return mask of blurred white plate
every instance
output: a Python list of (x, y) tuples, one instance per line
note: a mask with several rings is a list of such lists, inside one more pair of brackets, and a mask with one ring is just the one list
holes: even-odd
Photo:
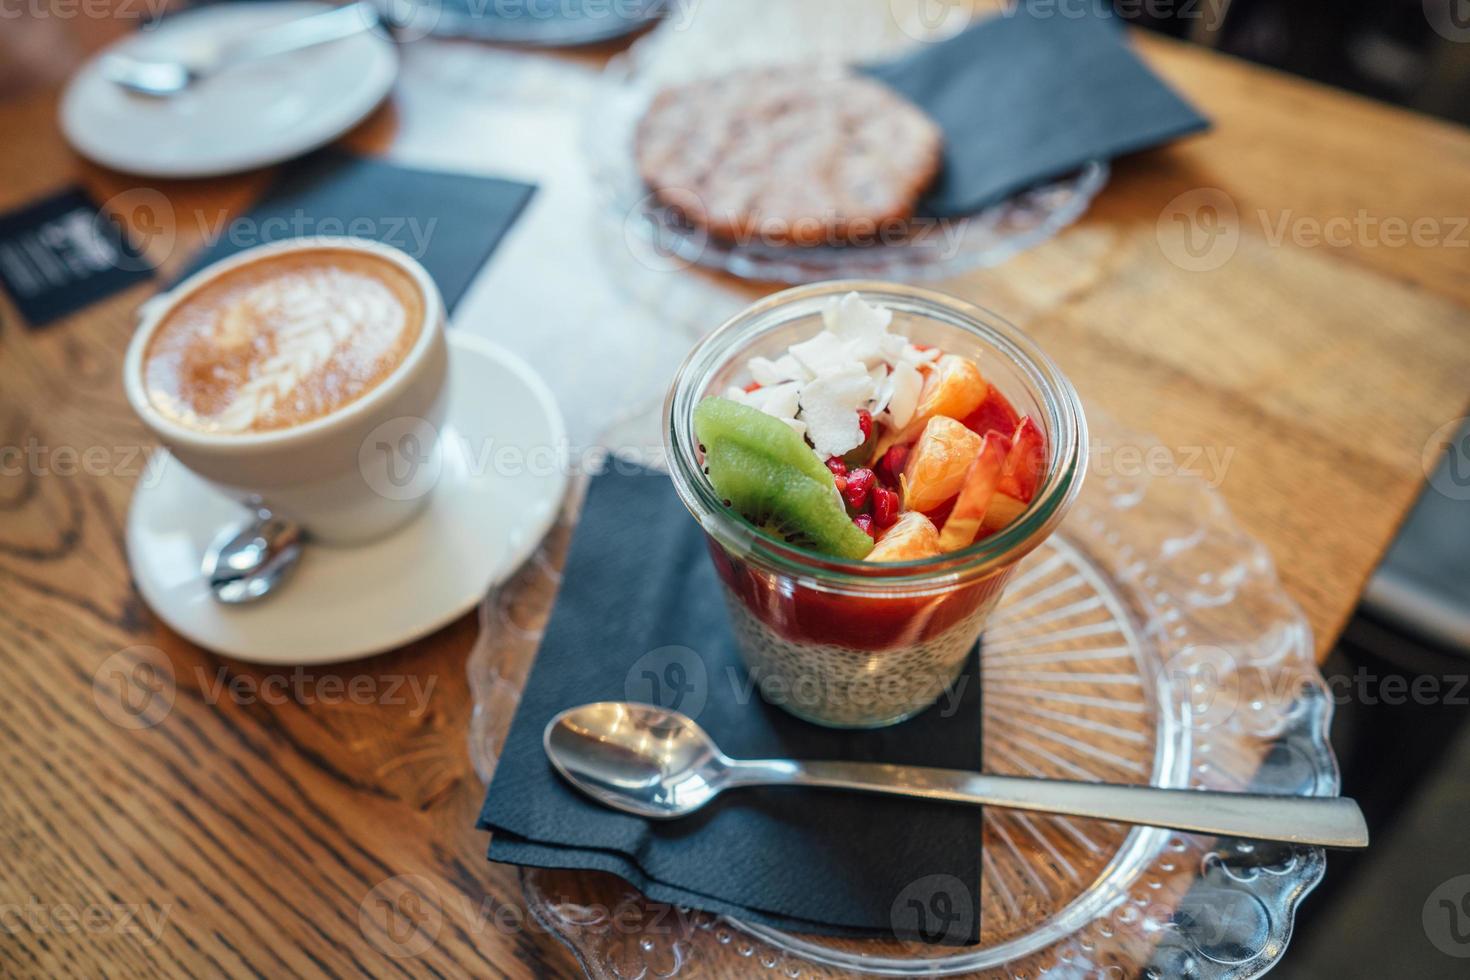
[(170, 178), (206, 177), (248, 170), (290, 159), (329, 142), (363, 120), (389, 93), (399, 68), (395, 46), (375, 29), (322, 45), (230, 67), (171, 98), (158, 99), (125, 91), (103, 76), (99, 59), (109, 53), (156, 59), (188, 58), (232, 39), (279, 23), (330, 9), (328, 4), (309, 2), (219, 4), (171, 16), (116, 43), (82, 67), (65, 90), (60, 107), (60, 125), (67, 139), (79, 153), (104, 166), (134, 174)]

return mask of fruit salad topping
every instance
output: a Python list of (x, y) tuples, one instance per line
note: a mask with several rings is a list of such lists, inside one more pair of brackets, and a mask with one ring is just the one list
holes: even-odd
[(731, 388), (726, 397), (781, 419), (807, 439), (822, 458), (844, 455), (862, 446), (876, 426), (897, 430), (909, 424), (918, 405), (924, 381), (921, 369), (939, 357), (939, 352), (913, 346), (906, 338), (889, 332), (892, 311), (868, 304), (855, 292), (829, 305), (823, 314), (824, 329), (811, 339), (792, 345), (785, 354), (773, 360), (762, 357), (751, 358), (748, 367), (755, 389)]
[(988, 382), (972, 359), (918, 344), (892, 331), (893, 313), (852, 293), (827, 305), (821, 331), (775, 358), (753, 357), (746, 366), (751, 381), (699, 404), (694, 422), (710, 482), (725, 503), (752, 525), (786, 542), (839, 557), (891, 562), (930, 558), (967, 547), (1017, 519), (1031, 502), (1045, 474), (1044, 433)]

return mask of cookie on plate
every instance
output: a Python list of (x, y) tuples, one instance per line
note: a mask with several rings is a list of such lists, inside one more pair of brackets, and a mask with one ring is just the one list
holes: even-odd
[(638, 126), (635, 149), (638, 171), (660, 201), (721, 240), (738, 244), (813, 245), (865, 244), (901, 231), (941, 168), (943, 141), (941, 130), (926, 113), (882, 83), (848, 70), (801, 65), (741, 71), (667, 88), (658, 93)]

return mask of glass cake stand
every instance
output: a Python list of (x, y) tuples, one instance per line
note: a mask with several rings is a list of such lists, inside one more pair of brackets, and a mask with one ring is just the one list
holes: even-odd
[[(1332, 703), (1314, 662), (1311, 632), (1299, 608), (1283, 591), (1268, 553), (1234, 522), (1219, 496), (1200, 479), (1162, 462), (1156, 440), (1131, 434), (1090, 410), (1094, 459), (1082, 497), (1057, 534), (1024, 562), (982, 640), (986, 771), (1075, 779), (1302, 795), (1337, 795), (1339, 774), (1327, 738)], [(1264, 974), (1286, 951), (1296, 906), (1325, 873), (1321, 848), (1214, 838), (993, 809), (985, 812), (982, 866), (982, 942), (967, 948), (801, 935), (652, 902), (607, 874), (525, 869), (521, 881), (530, 910), (544, 927), (574, 951), (590, 977), (754, 976), (826, 978), (860, 973), (886, 976), (1246, 978)], [(476, 702), (470, 749), (479, 774), (488, 782), (554, 594), (576, 501), (532, 564), (487, 598), (469, 671)]]
[(639, 174), (633, 153), (636, 129), (655, 94), (666, 85), (737, 68), (800, 61), (849, 64), (891, 55), (903, 47), (878, 24), (863, 32), (850, 11), (827, 24), (830, 29), (780, 33), (781, 20), (763, 28), (764, 18), (746, 17), (719, 38), (718, 47), (685, 36), (675, 23), (665, 24), (610, 61), (584, 116), (583, 143), (607, 220), (620, 227), (623, 245), (632, 257), (654, 271), (675, 272), (696, 265), (753, 281), (797, 284), (842, 278), (928, 280), (952, 277), (972, 268), (993, 266), (1052, 237), (1080, 218), (1108, 180), (1108, 164), (1093, 160), (1072, 173), (1029, 188), (972, 215), (947, 219), (916, 218), (907, 234), (869, 245), (795, 247), (757, 242), (731, 244), (710, 237), (653, 196)]

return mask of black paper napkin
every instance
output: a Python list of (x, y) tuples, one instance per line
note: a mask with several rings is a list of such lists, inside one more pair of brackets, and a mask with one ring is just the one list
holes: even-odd
[(152, 277), (152, 268), (143, 252), (132, 242), (122, 225), (103, 211), (81, 187), (72, 187), (0, 215), (0, 282), (30, 327), (42, 327)]
[(411, 168), (330, 148), (288, 165), (263, 197), (248, 212), (228, 223), (194, 260), (181, 278), (243, 249), (279, 240), (316, 235), (350, 235), (372, 239), (397, 247), (423, 264), (437, 284), (451, 312), (534, 194), (535, 186), (505, 179)]
[(1072, 171), (1091, 160), (1106, 159), (1154, 146), (1208, 127), (1208, 121), (1153, 74), (1128, 47), (1116, 17), (1085, 1), (1080, 3), (1026, 3), (985, 20), (948, 40), (923, 46), (903, 59), (864, 68), (926, 110), (943, 129), (946, 141), (943, 171), (920, 208), (930, 216), (947, 217), (973, 213), (1018, 191)]
[(800, 931), (852, 935), (895, 934), (954, 944), (978, 941), (981, 811), (977, 808), (812, 790), (760, 789), (727, 794), (696, 815), (674, 822), (647, 821), (592, 804), (558, 777), (544, 755), (541, 735), (548, 720), (564, 708), (605, 699), (658, 703), (691, 714), (732, 756), (867, 760), (979, 770), (982, 761), (978, 658), (934, 708), (901, 725), (870, 732), (835, 731), (801, 721), (761, 700), (740, 663), (702, 533), (662, 474), (613, 469), (593, 479), (567, 561), (561, 591), (489, 789), (478, 826), (492, 831), (489, 859), (512, 864), (607, 871), (627, 879), (651, 898)]

